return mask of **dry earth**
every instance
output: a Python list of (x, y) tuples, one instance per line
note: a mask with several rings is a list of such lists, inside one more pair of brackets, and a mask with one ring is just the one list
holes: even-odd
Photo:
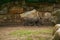
[[(42, 30), (49, 29), (51, 30), (53, 28), (49, 26), (39, 26), (41, 27), (35, 26), (3, 26), (5, 27), (0, 26), (0, 40), (26, 40), (27, 36), (19, 37), (20, 36), (14, 37), (16, 36), (9, 35), (9, 33), (17, 30), (27, 30), (36, 31), (34, 30), (38, 31), (44, 29)], [(38, 40), (38, 38), (42, 37), (45, 38), (43, 37), (50, 38), (52, 37), (52, 35), (44, 34), (38, 34), (40, 35), (36, 34), (38, 35), (30, 35), (29, 37), (33, 38), (28, 40)], [(49, 39), (44, 39), (47, 40), (51, 40)], [(42, 40), (42, 39), (41, 38), (41, 40)]]

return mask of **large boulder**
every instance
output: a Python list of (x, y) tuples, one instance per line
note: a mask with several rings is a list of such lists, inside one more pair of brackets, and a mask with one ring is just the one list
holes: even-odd
[(14, 6), (10, 8), (9, 11), (10, 14), (19, 14), (23, 13), (23, 8), (22, 7)]
[(54, 13), (52, 13), (55, 17), (56, 15), (57, 20), (56, 21), (57, 24), (60, 24), (60, 9), (58, 9), (52, 12)]
[(53, 35), (54, 35), (56, 31), (60, 28), (60, 24), (56, 24), (53, 28)]
[(58, 29), (55, 33), (52, 39), (53, 40), (60, 40), (60, 28), (58, 28)]
[(21, 18), (23, 18), (25, 23), (26, 24), (30, 25), (34, 25), (36, 21), (37, 22), (39, 19), (38, 11), (34, 9), (33, 10), (20, 14)]

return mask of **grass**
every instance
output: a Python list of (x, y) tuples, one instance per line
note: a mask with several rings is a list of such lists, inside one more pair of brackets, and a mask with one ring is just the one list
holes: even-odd
[(40, 30), (17, 30), (15, 31), (10, 33), (10, 35), (17, 35), (21, 36), (23, 35), (27, 35), (36, 34), (34, 35), (39, 34), (51, 34), (52, 32), (52, 30), (48, 29), (42, 30), (44, 29)]
[[(32, 39), (41, 40), (46, 40), (50, 38), (51, 37), (43, 37), (39, 36), (42, 34), (45, 35), (45, 34), (49, 36), (51, 36), (52, 30), (50, 29), (41, 29), (39, 30), (17, 30), (13, 32), (12, 31), (9, 35), (22, 37), (27, 37), (26, 40), (34, 40)], [(24, 38), (24, 40), (25, 40), (25, 39)]]
[[(33, 30), (28, 30), (24, 29), (26, 30), (22, 29), (24, 30), (17, 30), (9, 33), (9, 35), (16, 37), (20, 37), (21, 38), (22, 36), (22, 39), (19, 40), (48, 40), (52, 37), (42, 36), (41, 35), (41, 34), (51, 36), (52, 30), (50, 29), (45, 29)], [(27, 37), (27, 38), (26, 39), (26, 37)]]

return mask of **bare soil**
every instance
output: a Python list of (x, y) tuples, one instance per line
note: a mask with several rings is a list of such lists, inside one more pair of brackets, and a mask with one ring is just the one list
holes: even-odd
[[(14, 36), (9, 35), (9, 33), (17, 30), (31, 30), (32, 31), (32, 30), (40, 30), (43, 29), (44, 30), (44, 29), (52, 29), (52, 27), (51, 26), (40, 26), (38, 27), (38, 26), (0, 26), (0, 40), (27, 40), (25, 39), (26, 37), (24, 38), (24, 37), (21, 37), (21, 38), (24, 38), (24, 39), (20, 39), (20, 37), (14, 37)], [(49, 36), (48, 34), (47, 35), (44, 34), (44, 35), (43, 34), (38, 35), (37, 33), (36, 37), (44, 36), (44, 37), (51, 37), (51, 35)], [(38, 40), (34, 38), (33, 40)]]

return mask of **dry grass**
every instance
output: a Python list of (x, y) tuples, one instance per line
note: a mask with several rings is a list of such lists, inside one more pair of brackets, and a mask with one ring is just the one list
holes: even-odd
[(50, 27), (8, 27), (0, 29), (1, 30), (0, 34), (1, 32), (0, 40), (50, 40), (52, 36), (51, 33), (52, 35), (52, 28)]

